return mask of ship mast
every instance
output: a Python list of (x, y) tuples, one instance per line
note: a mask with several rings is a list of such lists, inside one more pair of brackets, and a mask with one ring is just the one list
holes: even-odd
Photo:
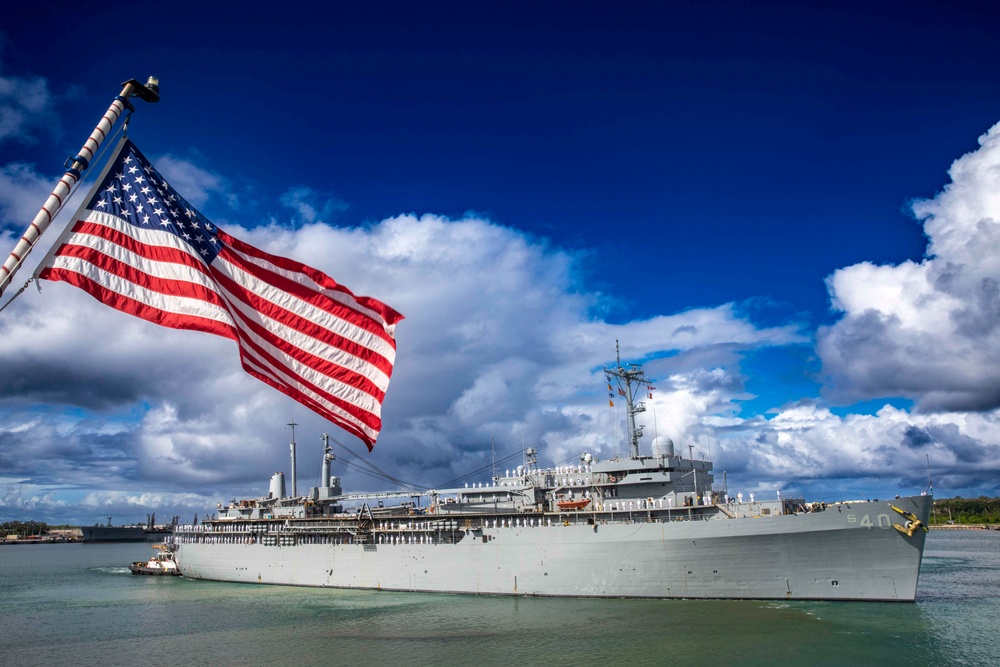
[(625, 397), (630, 447), (630, 458), (639, 459), (639, 449), (638, 442), (642, 435), (642, 427), (636, 425), (635, 415), (645, 411), (645, 403), (635, 401), (639, 388), (648, 384), (641, 364), (628, 364), (627, 368), (622, 366), (619, 342), (616, 339), (616, 357), (617, 363), (614, 368), (604, 368), (609, 385), (614, 377), (618, 385), (618, 394)]
[(491, 479), (495, 482), (499, 479), (498, 472), (496, 465), (495, 435), (491, 434)]

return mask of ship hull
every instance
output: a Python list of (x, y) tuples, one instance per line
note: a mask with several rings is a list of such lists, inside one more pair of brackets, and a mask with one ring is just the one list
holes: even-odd
[(210, 580), (321, 587), (474, 594), (594, 597), (914, 601), (926, 531), (919, 528), (906, 535), (907, 519), (894, 508), (913, 513), (926, 526), (930, 505), (929, 496), (892, 501), (842, 504), (820, 512), (752, 518), (659, 522), (602, 522), (597, 513), (592, 524), (578, 521), (521, 527), (471, 527), (456, 544), (410, 543), (403, 533), (394, 544), (310, 544), (276, 545), (177, 541), (175, 558), (184, 577)]

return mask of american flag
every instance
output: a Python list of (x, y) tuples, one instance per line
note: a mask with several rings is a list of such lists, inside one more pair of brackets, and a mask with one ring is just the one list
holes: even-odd
[(209, 221), (172, 188), (129, 140), (124, 140), (73, 221), (35, 272), (38, 278), (71, 283), (108, 306), (164, 326), (208, 332), (236, 340), (244, 370), (362, 439), (371, 451), (381, 429), (381, 406), (395, 361), (394, 326), (403, 316), (390, 307), (370, 297), (356, 296), (324, 273), (292, 260), (266, 253), (232, 237)]

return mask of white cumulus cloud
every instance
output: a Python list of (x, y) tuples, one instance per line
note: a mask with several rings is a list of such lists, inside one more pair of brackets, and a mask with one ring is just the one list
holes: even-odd
[(923, 223), (929, 242), (927, 257), (921, 262), (906, 262), (896, 266), (877, 266), (867, 262), (844, 268), (829, 277), (828, 286), (834, 307), (843, 313), (840, 321), (819, 331), (818, 350), (830, 382), (831, 396), (843, 400), (898, 396), (915, 399), (918, 410), (990, 410), (1000, 407), (1000, 123), (980, 138), (981, 148), (956, 160), (949, 171), (952, 182), (933, 199), (917, 202), (912, 210)]

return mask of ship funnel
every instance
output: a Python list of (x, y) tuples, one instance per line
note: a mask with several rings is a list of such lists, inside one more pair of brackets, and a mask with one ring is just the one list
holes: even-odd
[(332, 486), (331, 481), (331, 462), (336, 458), (329, 443), (329, 438), (328, 434), (323, 434), (322, 439), (324, 443), (324, 454), (322, 464), (320, 487), (328, 487)]
[(670, 457), (674, 456), (674, 443), (668, 436), (658, 436), (653, 441), (652, 446), (653, 456), (661, 458)]
[(290, 456), (291, 458), (291, 477), (292, 493), (293, 497), (298, 497), (297, 490), (297, 477), (296, 454), (295, 429), (296, 424), (294, 421), (288, 424), (291, 428)]
[(285, 482), (285, 477), (283, 472), (276, 472), (271, 476), (269, 491), (269, 498), (281, 499), (286, 497)]

